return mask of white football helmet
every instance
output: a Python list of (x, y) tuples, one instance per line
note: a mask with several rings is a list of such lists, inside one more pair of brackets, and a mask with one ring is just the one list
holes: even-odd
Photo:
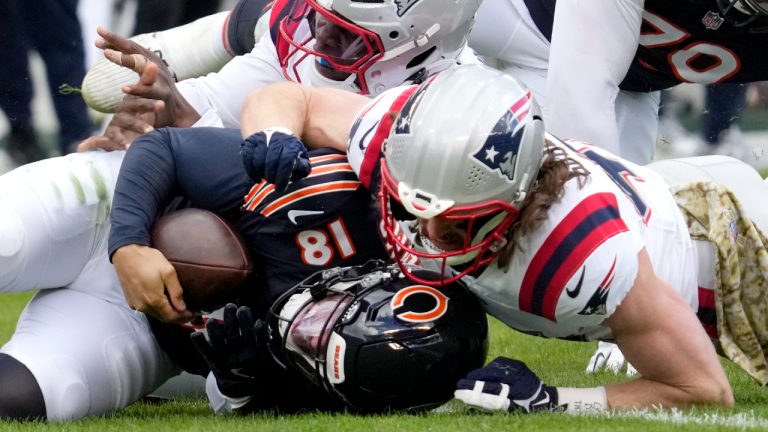
[(309, 68), (311, 76), (303, 78), (314, 86), (337, 87), (368, 95), (375, 95), (404, 83), (419, 82), (425, 77), (453, 65), (464, 46), (481, 0), (294, 0), (287, 15), (279, 21), (276, 45), (279, 59), (286, 78), (299, 82), (298, 64), (308, 59), (314, 62), (314, 67)]
[[(509, 75), (483, 65), (467, 65), (450, 69), (420, 85), (398, 113), (384, 147), (384, 158), (381, 164), (381, 208), (387, 244), (394, 249), (397, 259), (410, 253), (423, 259), (437, 259), (442, 268), (453, 266), (454, 275), (432, 284), (449, 283), (491, 262), (506, 243), (505, 234), (516, 217), (520, 206), (536, 177), (542, 160), (545, 143), (543, 123), (539, 108), (531, 94)], [(402, 210), (424, 221), (434, 218), (461, 224), (463, 246), (452, 250), (441, 250), (422, 231), (417, 234), (412, 246), (396, 235), (399, 218), (405, 214)], [(431, 281), (415, 279), (427, 285)]]

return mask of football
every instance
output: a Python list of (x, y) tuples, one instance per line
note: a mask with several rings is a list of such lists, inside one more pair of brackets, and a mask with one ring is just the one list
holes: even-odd
[(183, 291), (187, 308), (192, 311), (211, 311), (234, 299), (239, 289), (250, 276), (253, 270), (253, 263), (248, 247), (235, 227), (215, 214), (206, 210), (191, 208), (187, 208), (164, 215), (155, 222), (151, 231), (151, 247), (160, 250), (174, 266)]

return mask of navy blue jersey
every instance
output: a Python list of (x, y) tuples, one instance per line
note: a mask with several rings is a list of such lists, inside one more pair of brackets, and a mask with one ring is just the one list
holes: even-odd
[(768, 55), (768, 28), (765, 21), (757, 21), (748, 27), (736, 27), (722, 17), (715, 0), (687, 0), (670, 2), (665, 0), (646, 0), (639, 47), (630, 69), (621, 86), (622, 89), (634, 91), (650, 91), (668, 88), (682, 82), (707, 83), (733, 82), (738, 83), (768, 80), (768, 69), (764, 66)]
[(377, 228), (378, 212), (374, 201), (361, 185), (344, 154), (328, 149), (310, 151), (312, 171), (307, 178), (291, 183), (285, 192), (277, 193), (272, 185), (262, 181), (254, 184), (243, 168), (239, 152), (240, 132), (235, 129), (207, 128), (181, 129), (165, 128), (143, 136), (135, 142), (125, 157), (117, 183), (111, 219), (112, 227), (109, 243), (110, 256), (119, 247), (128, 244), (149, 245), (149, 231), (156, 216), (175, 196), (184, 196), (196, 207), (213, 211), (233, 223), (248, 243), (256, 258), (257, 268), (269, 293), (269, 301), (321, 268), (362, 264), (370, 259), (385, 259), (386, 255)]
[[(708, 84), (728, 82), (739, 83), (768, 80), (768, 69), (764, 65), (768, 50), (768, 23), (763, 20), (757, 20), (747, 27), (736, 27), (722, 16), (715, 0), (646, 0), (639, 45), (631, 66), (620, 87), (624, 90), (646, 92), (665, 89), (684, 82)], [(539, 30), (547, 39), (551, 37), (555, 0), (524, 0)]]
[[(237, 302), (250, 305), (256, 317), (263, 317), (277, 296), (322, 268), (362, 264), (370, 259), (387, 259), (383, 243), (378, 234), (378, 210), (368, 192), (361, 185), (344, 154), (328, 149), (309, 151), (313, 170), (307, 178), (291, 183), (285, 192), (277, 193), (269, 183), (252, 181), (244, 170), (239, 152), (241, 137), (238, 129), (205, 128), (183, 129), (164, 128), (142, 136), (133, 143), (124, 160), (117, 183), (111, 216), (112, 228), (109, 241), (109, 256), (120, 246), (131, 244), (149, 245), (149, 231), (157, 215), (181, 196), (195, 207), (213, 211), (234, 224), (244, 237), (254, 254), (258, 279)], [(265, 357), (265, 386), (281, 390), (255, 395), (254, 408), (301, 409), (339, 407), (321, 389), (278, 367)], [(176, 363), (189, 372), (205, 375), (209, 369), (189, 341), (189, 333), (194, 330), (193, 324), (179, 325), (161, 322), (150, 317), (151, 328), (160, 345)]]
[[(363, 188), (344, 154), (328, 149), (309, 151), (313, 171), (307, 178), (291, 183), (284, 193), (275, 192), (274, 187), (264, 182), (254, 183), (245, 172), (240, 157), (240, 131), (236, 129), (206, 128), (182, 129), (165, 128), (144, 135), (135, 141), (126, 155), (118, 178), (111, 217), (112, 227), (109, 240), (109, 254), (127, 244), (150, 245), (149, 232), (154, 220), (168, 206), (184, 196), (192, 206), (212, 211), (233, 223), (243, 236), (253, 252), (258, 280), (241, 294), (238, 303), (250, 305), (256, 316), (263, 318), (276, 297), (317, 271), (326, 268), (361, 264), (371, 259), (387, 259), (383, 244), (378, 234), (378, 210), (369, 193)], [(189, 342), (189, 333), (195, 328), (191, 325), (180, 326), (149, 319), (160, 346), (186, 371), (204, 375), (208, 367)], [(276, 380), (278, 389), (291, 387), (285, 398), (278, 397), (275, 388), (264, 394), (275, 396), (257, 402), (267, 407), (322, 406), (331, 402), (319, 391), (267, 361), (268, 374)], [(312, 394), (311, 401), (297, 398), (296, 394)], [(292, 386), (280, 385), (290, 381)]]

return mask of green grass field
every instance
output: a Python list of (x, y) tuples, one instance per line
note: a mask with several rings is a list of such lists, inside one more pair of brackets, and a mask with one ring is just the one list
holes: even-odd
[[(139, 402), (122, 411), (109, 416), (67, 423), (0, 423), (0, 431), (52, 430), (63, 431), (118, 431), (133, 430), (157, 432), (182, 430), (219, 431), (247, 430), (252, 431), (384, 431), (441, 431), (454, 430), (482, 432), (506, 430), (537, 431), (562, 431), (580, 430), (594, 432), (693, 430), (699, 431), (722, 430), (768, 430), (768, 389), (759, 386), (739, 369), (724, 361), (728, 373), (736, 395), (737, 405), (733, 410), (699, 409), (676, 412), (644, 412), (598, 416), (568, 416), (559, 414), (509, 415), (469, 412), (458, 403), (452, 402), (433, 413), (418, 415), (363, 416), (318, 414), (314, 413), (290, 416), (266, 414), (243, 417), (218, 417), (213, 415), (204, 399), (182, 400), (157, 403)], [(510, 330), (493, 321), (490, 359), (501, 354), (523, 360), (548, 383), (566, 386), (594, 386), (607, 382), (620, 382), (626, 378), (608, 373), (586, 375), (583, 370), (594, 348), (594, 344), (557, 341), (525, 336)], [(6, 341), (13, 332), (16, 319), (30, 295), (26, 294), (4, 294), (0, 303), (0, 342)]]

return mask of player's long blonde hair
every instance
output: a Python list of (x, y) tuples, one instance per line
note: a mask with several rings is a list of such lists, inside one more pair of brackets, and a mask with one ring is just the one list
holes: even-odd
[(583, 186), (589, 174), (582, 164), (566, 154), (563, 149), (548, 141), (545, 149), (541, 167), (529, 193), (521, 205), (518, 219), (511, 226), (506, 236), (508, 242), (499, 254), (498, 267), (506, 270), (515, 251), (520, 248), (520, 239), (536, 229), (547, 218), (549, 208), (564, 195), (566, 182), (574, 178), (578, 178), (579, 186)]

